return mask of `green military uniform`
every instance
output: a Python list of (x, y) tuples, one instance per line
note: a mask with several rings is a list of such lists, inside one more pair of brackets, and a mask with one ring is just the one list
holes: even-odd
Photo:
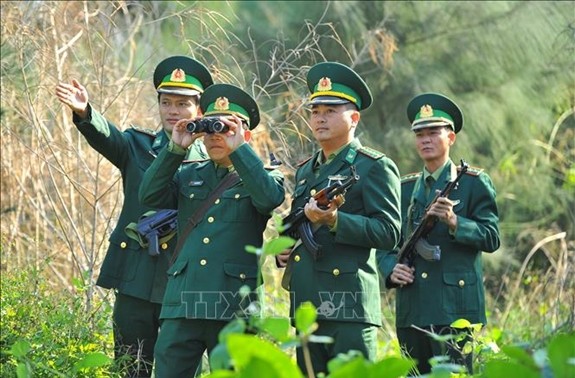
[[(375, 254), (375, 248), (394, 248), (400, 238), (400, 189), (399, 173), (395, 163), (380, 152), (363, 146), (357, 138), (322, 163), (322, 150), (298, 167), (295, 178), (296, 185), (291, 206), (293, 211), (304, 206), (310, 197), (336, 180), (342, 181), (351, 176), (351, 166), (355, 167), (359, 180), (345, 193), (345, 203), (338, 209), (336, 226), (332, 229), (324, 225), (315, 230), (314, 238), (321, 246), (321, 255), (316, 261), (302, 243), (292, 251), (286, 272), (291, 272), (289, 287), (291, 294), (291, 317), (302, 302), (311, 301), (317, 307), (319, 328), (314, 334), (334, 337), (334, 344), (310, 344), (310, 351), (315, 372), (326, 372), (327, 361), (339, 354), (354, 349), (361, 351), (365, 356), (374, 359), (376, 355), (376, 332), (381, 323), (380, 290)], [(319, 64), (311, 68), (308, 77), (312, 106), (317, 104), (336, 105), (354, 102), (359, 110), (364, 109), (371, 103), (371, 96), (363, 80), (347, 66), (329, 62)], [(297, 348), (298, 365), (304, 370), (304, 362), (301, 348)]]
[[(216, 345), (219, 331), (231, 320), (238, 316), (244, 316), (250, 300), (242, 300), (239, 289), (246, 284), (252, 291), (256, 288), (258, 272), (257, 256), (246, 252), (245, 245), (261, 246), (263, 242), (263, 233), (273, 210), (284, 201), (283, 176), (279, 170), (265, 170), (263, 163), (248, 144), (244, 143), (229, 155), (234, 169), (241, 181), (226, 190), (214, 201), (196, 226), (189, 232), (174, 263), (168, 271), (169, 277), (161, 314), (162, 329), (155, 351), (156, 362), (155, 375), (162, 378), (192, 376), (205, 350), (209, 353)], [(171, 145), (161, 152), (144, 177), (140, 190), (140, 197), (143, 202), (154, 207), (178, 208), (180, 237), (189, 219), (202, 205), (223, 178), (230, 174), (229, 169), (217, 167), (212, 160), (193, 162), (185, 165), (178, 171), (184, 157), (178, 150), (179, 146)], [(223, 115), (236, 114), (245, 120), (252, 129), (259, 123), (259, 113), (255, 103), (248, 94), (230, 85), (216, 84), (206, 90), (201, 99), (201, 106), (205, 115)]]
[[(160, 308), (167, 281), (166, 273), (170, 257), (177, 238), (173, 238), (159, 246), (160, 256), (151, 256), (148, 252), (148, 248), (143, 246), (134, 238), (128, 236), (126, 229), (132, 223), (137, 222), (140, 217), (155, 208), (142, 204), (138, 199), (138, 189), (145, 172), (156, 156), (168, 143), (170, 138), (164, 130), (154, 132), (133, 127), (121, 132), (88, 104), (88, 118), (80, 119), (75, 113), (73, 120), (76, 126), (92, 147), (100, 153), (121, 171), (124, 201), (118, 221), (109, 239), (109, 246), (97, 280), (97, 286), (117, 290), (113, 316), (114, 324), (115, 354), (119, 357), (127, 353), (137, 356), (139, 348), (140, 367), (130, 369), (129, 376), (150, 376), (153, 359), (153, 349), (158, 333)], [(194, 81), (201, 81), (196, 90), (190, 91), (189, 87), (176, 88), (177, 84), (173, 83), (171, 87), (177, 91), (185, 90), (176, 94), (193, 95), (212, 83), (209, 71), (198, 62), (186, 57), (171, 57), (160, 63), (156, 69), (156, 75), (178, 69), (186, 71), (185, 75)], [(203, 159), (207, 155), (202, 144), (196, 144), (190, 149), (188, 159)], [(164, 86), (164, 91), (170, 90)], [(161, 84), (161, 79), (156, 85)]]
[[(413, 358), (418, 359), (418, 371), (422, 374), (430, 371), (428, 360), (434, 355), (443, 354), (440, 343), (433, 342), (424, 334), (409, 327), (413, 325), (440, 333), (452, 332), (449, 325), (456, 320), (463, 318), (473, 323), (486, 323), (481, 253), (496, 251), (500, 244), (498, 225), (498, 212), (495, 200), (495, 189), (489, 176), (481, 170), (469, 169), (448, 197), (454, 202), (453, 211), (457, 217), (457, 229), (450, 233), (447, 225), (441, 222), (437, 223), (427, 238), (428, 242), (441, 248), (441, 261), (429, 261), (418, 255), (414, 261), (415, 275), (414, 283), (396, 289), (396, 326), (399, 340)], [(401, 185), (402, 207), (402, 240), (406, 240), (421, 220), (426, 208), (433, 199), (436, 191), (444, 188), (457, 174), (457, 168), (450, 159), (444, 166), (436, 171), (437, 180), (426, 190), (425, 173), (420, 173), (403, 176)], [(446, 126), (446, 118), (456, 132), (461, 129), (463, 121), (460, 111), (452, 101), (440, 95), (427, 94), (416, 97), (410, 104), (408, 114), (414, 128)], [(379, 267), (388, 287), (394, 287), (389, 279), (396, 262), (396, 251), (378, 253)], [(427, 116), (428, 122), (417, 122), (425, 120), (419, 112), (424, 112), (424, 106), (430, 106), (426, 110), (435, 113)], [(456, 351), (450, 350), (454, 361), (467, 363)]]

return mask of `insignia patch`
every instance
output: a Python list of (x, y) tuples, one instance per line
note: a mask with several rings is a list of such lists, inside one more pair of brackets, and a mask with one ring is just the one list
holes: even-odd
[(414, 181), (418, 179), (421, 175), (421, 172), (415, 172), (417, 173), (413, 173), (405, 175), (401, 177), (401, 183), (404, 183)]
[(214, 109), (217, 110), (228, 110), (229, 108), (229, 101), (227, 97), (225, 97), (221, 96), (223, 97), (218, 97), (216, 101), (215, 100)]
[(317, 86), (317, 90), (320, 91), (328, 91), (332, 89), (332, 85), (331, 80), (329, 77), (322, 77), (319, 81)]
[(185, 74), (184, 70), (180, 69), (181, 68), (177, 68), (173, 70), (173, 71), (170, 78), (170, 81), (175, 82), (185, 82)]
[(420, 117), (423, 118), (429, 117), (433, 116), (433, 108), (429, 105), (423, 105), (420, 109)]
[(195, 187), (202, 186), (204, 182), (203, 180), (200, 180), (196, 181), (190, 181), (188, 185), (188, 186)]
[(306, 180), (307, 179), (303, 179), (299, 181), (297, 185), (299, 186), (305, 184)]

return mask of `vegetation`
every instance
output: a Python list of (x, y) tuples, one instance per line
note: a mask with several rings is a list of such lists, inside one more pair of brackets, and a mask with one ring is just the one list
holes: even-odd
[[(154, 66), (168, 55), (190, 55), (208, 64), (216, 82), (232, 82), (252, 92), (262, 110), (262, 123), (255, 131), (255, 147), (265, 160), (271, 151), (282, 161), (288, 193), (292, 193), (294, 166), (316, 148), (307, 127), (305, 75), (308, 67), (322, 60), (337, 60), (352, 66), (367, 79), (376, 101), (363, 115), (358, 134), (365, 144), (381, 150), (396, 161), (403, 174), (420, 169), (405, 114), (406, 103), (417, 93), (434, 90), (452, 96), (464, 110), (465, 124), (453, 151), (453, 159), (463, 159), (488, 171), (497, 187), (503, 245), (497, 253), (484, 256), (489, 324), (476, 334), (473, 347), (479, 374), (489, 377), (573, 376), (575, 312), (575, 69), (575, 18), (572, 1), (398, 2), (313, 1), (271, 2), (44, 1), (40, 2), (1, 1), (1, 21), (1, 241), (0, 376), (121, 376), (123, 365), (112, 363), (111, 308), (112, 294), (93, 285), (122, 202), (121, 180), (116, 169), (89, 147), (72, 125), (70, 113), (52, 95), (57, 82), (77, 78), (88, 88), (91, 103), (122, 129), (134, 124), (149, 128), (158, 128), (156, 97), (151, 79)], [(235, 372), (212, 372), (212, 377), (253, 376), (252, 369), (274, 369), (275, 363), (293, 363), (293, 346), (306, 340), (295, 338), (287, 320), (287, 293), (280, 288), (281, 277), (272, 260), (273, 244), (262, 256), (265, 306), (263, 324), (256, 324), (267, 336), (236, 335), (233, 329), (221, 337), (237, 365)], [(380, 334), (379, 362), (371, 364), (352, 354), (333, 361), (331, 376), (400, 376), (409, 370), (409, 361), (400, 356), (394, 329), (394, 292), (382, 292), (384, 321)], [(313, 312), (306, 308), (298, 328), (304, 336), (313, 326)], [(434, 375), (444, 377), (448, 368), (438, 361)], [(265, 239), (270, 243), (278, 235), (271, 223)], [(276, 214), (288, 209), (289, 197)]]

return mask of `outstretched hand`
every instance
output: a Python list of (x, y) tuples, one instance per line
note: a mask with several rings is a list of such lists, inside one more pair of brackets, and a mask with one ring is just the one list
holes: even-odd
[(55, 94), (60, 101), (67, 106), (82, 119), (86, 118), (88, 115), (88, 110), (87, 112), (89, 97), (86, 88), (79, 83), (76, 79), (72, 79), (71, 84), (60, 82), (56, 87)]

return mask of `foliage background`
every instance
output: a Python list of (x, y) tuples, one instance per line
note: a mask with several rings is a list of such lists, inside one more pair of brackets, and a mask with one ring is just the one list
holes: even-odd
[[(451, 156), (456, 161), (463, 157), (471, 164), (486, 169), (497, 187), (503, 243), (498, 253), (484, 256), (491, 323), (500, 328), (518, 321), (526, 325), (510, 333), (509, 339), (539, 340), (560, 327), (573, 324), (575, 293), (573, 279), (575, 219), (575, 2), (571, 1), (519, 2), (509, 1), (455, 2), (431, 1), (296, 1), (286, 2), (242, 1), (162, 2), (158, 1), (24, 2), (2, 1), (1, 6), (1, 267), (2, 273), (15, 273), (32, 267), (50, 283), (44, 295), (70, 293), (83, 298), (82, 310), (92, 318), (97, 311), (109, 310), (110, 294), (93, 286), (123, 199), (118, 171), (88, 146), (71, 123), (71, 113), (53, 95), (56, 82), (77, 77), (88, 89), (91, 103), (122, 130), (132, 124), (154, 129), (159, 127), (156, 97), (151, 78), (155, 65), (169, 55), (190, 55), (209, 65), (216, 82), (230, 82), (246, 88), (258, 101), (264, 119), (256, 131), (254, 144), (264, 161), (271, 151), (282, 161), (289, 194), (296, 165), (316, 148), (307, 126), (305, 73), (318, 61), (336, 60), (354, 67), (368, 82), (376, 101), (363, 115), (358, 132), (364, 144), (381, 150), (396, 161), (403, 174), (421, 169), (405, 113), (406, 104), (417, 93), (432, 91), (448, 94), (462, 107), (466, 120)], [(285, 295), (279, 288), (280, 277), (270, 261), (265, 261), (266, 289), (274, 303), (270, 311), (287, 314)], [(393, 336), (393, 292), (384, 292), (382, 349)], [(3, 329), (6, 317), (7, 301), (2, 307)], [(15, 340), (2, 338), (2, 349)], [(287, 211), (289, 199), (277, 212)], [(26, 333), (20, 329), (13, 337)]]

